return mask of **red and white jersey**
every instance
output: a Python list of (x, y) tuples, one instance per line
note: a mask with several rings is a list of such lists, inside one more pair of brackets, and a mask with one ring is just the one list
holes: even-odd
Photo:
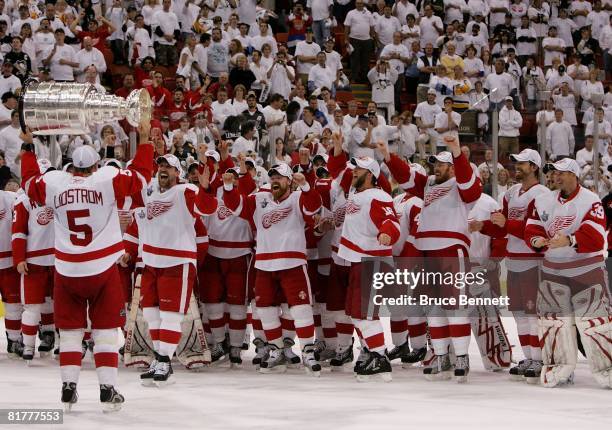
[(40, 266), (54, 266), (54, 210), (48, 206), (41, 206), (22, 193), (17, 199), (14, 210), (12, 233), (13, 260), (15, 265), (23, 261)]
[(406, 192), (405, 194), (396, 196), (393, 200), (394, 204), (394, 208), (398, 218), (400, 227), (400, 236), (398, 240), (393, 246), (393, 256), (411, 257), (416, 256), (412, 251), (416, 250), (415, 246), (416, 242), (415, 235), (417, 231), (423, 200)]
[[(349, 195), (345, 208), (345, 215), (339, 249), (338, 256), (353, 263), (360, 262), (365, 257), (392, 257), (392, 244), (396, 242), (400, 235), (399, 223), (395, 213), (391, 196), (379, 188), (371, 188), (360, 192), (352, 191)], [(392, 237), (391, 245), (381, 245), (378, 241), (379, 235), (384, 233)]]
[[(331, 231), (328, 231), (319, 238), (317, 245), (318, 262), (317, 267), (318, 273), (329, 277), (332, 258), (332, 241), (335, 230)], [(321, 218), (328, 218), (332, 217), (331, 211), (324, 206), (321, 212)]]
[(164, 268), (189, 263), (197, 267), (197, 256), (198, 242), (196, 237), (195, 218), (201, 215), (212, 215), (217, 208), (216, 198), (206, 192), (191, 184), (177, 184), (162, 192), (156, 183), (143, 190), (142, 195), (146, 210), (146, 215), (142, 221), (139, 232), (143, 244), (142, 251), (142, 258), (145, 265), (157, 268)]
[(321, 199), (317, 191), (307, 184), (299, 191), (291, 192), (288, 197), (280, 201), (275, 201), (272, 193), (268, 191), (261, 191), (247, 196), (241, 195), (237, 188), (232, 187), (225, 190), (223, 198), (225, 206), (244, 219), (254, 223), (256, 230), (256, 241), (255, 268), (266, 271), (276, 271), (288, 269), (306, 264), (306, 241), (304, 232), (307, 224), (313, 224), (312, 216), (319, 212), (321, 205)]
[(454, 159), (455, 176), (442, 183), (437, 184), (433, 175), (428, 177), (418, 172), (392, 153), (391, 159), (387, 164), (393, 176), (404, 190), (423, 199), (423, 204), (419, 224), (416, 234), (416, 248), (422, 251), (443, 249), (456, 245), (462, 245), (469, 249), (470, 241), (467, 220), (469, 212), (474, 206), (481, 194), (482, 187), (467, 159), (463, 154)]
[(493, 237), (507, 237), (506, 260), (506, 264), (509, 270), (516, 272), (524, 271), (537, 266), (539, 257), (542, 255), (537, 253), (527, 245), (524, 239), (524, 234), (528, 216), (531, 212), (536, 198), (541, 198), (542, 195), (550, 193), (548, 188), (540, 184), (536, 184), (524, 191), (521, 184), (516, 184), (506, 191), (503, 197), (502, 206), (502, 213), (506, 219), (506, 225), (502, 228), (496, 226), (489, 221), (485, 221), (482, 232)]
[(543, 270), (567, 276), (576, 276), (587, 272), (602, 265), (606, 246), (606, 222), (604, 209), (600, 197), (580, 185), (576, 190), (567, 199), (563, 199), (558, 190), (538, 196), (528, 219), (525, 231), (525, 240), (531, 247), (531, 240), (536, 237), (552, 238), (558, 234), (573, 237), (576, 246), (568, 246), (551, 249), (543, 248), (544, 255)]
[[(486, 235), (481, 232), (470, 232), (470, 239), (469, 256), (471, 261), (479, 265), (480, 265), (491, 256), (491, 236)], [(483, 193), (477, 201), (473, 208), (469, 211), (467, 223), (474, 221), (482, 221), (482, 222), (490, 220), (492, 214), (499, 211), (501, 209), (497, 201), (488, 195)]]
[(0, 269), (5, 269), (13, 266), (11, 236), (13, 216), (13, 209), (17, 195), (12, 192), (4, 191), (0, 190)]
[(41, 176), (34, 154), (26, 153), (22, 159), (22, 171), (25, 191), (30, 198), (39, 204), (49, 206), (54, 210), (55, 260), (56, 271), (64, 276), (81, 277), (99, 274), (111, 267), (124, 252), (124, 248), (117, 209), (117, 200), (139, 192), (149, 182), (152, 169), (153, 149), (152, 145), (139, 145), (134, 159), (128, 170), (119, 170), (113, 167), (103, 167), (88, 176), (80, 176), (61, 171), (51, 171)]

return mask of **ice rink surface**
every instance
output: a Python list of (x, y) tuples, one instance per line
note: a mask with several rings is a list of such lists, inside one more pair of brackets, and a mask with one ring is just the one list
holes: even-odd
[[(312, 430), (373, 429), (511, 429), (516, 430), (569, 429), (612, 430), (612, 391), (599, 388), (591, 377), (585, 359), (580, 360), (576, 373), (575, 385), (566, 388), (548, 389), (509, 380), (507, 373), (490, 373), (484, 371), (474, 340), (470, 355), (472, 369), (468, 384), (458, 384), (451, 381), (429, 382), (424, 379), (420, 368), (402, 369), (400, 364), (394, 365), (392, 382), (373, 381), (358, 384), (351, 373), (332, 373), (325, 368), (320, 378), (314, 378), (297, 369), (278, 375), (257, 374), (250, 364), (253, 351), (243, 353), (246, 365), (240, 370), (230, 369), (228, 364), (209, 368), (200, 373), (189, 373), (179, 364), (175, 364), (175, 384), (162, 389), (140, 387), (138, 371), (120, 367), (118, 388), (127, 400), (120, 413), (102, 414), (96, 375), (90, 352), (85, 359), (78, 387), (79, 400), (70, 415), (64, 415), (64, 425), (43, 425), (35, 428), (112, 430), (155, 429), (179, 430), (186, 429)], [(0, 341), (0, 408), (60, 408), (60, 377), (58, 363), (52, 359), (35, 359), (29, 368), (21, 361), (7, 359), (6, 340), (3, 334)], [(518, 345), (514, 322), (510, 320), (505, 322), (512, 343)], [(521, 359), (520, 347), (514, 347), (515, 359)], [(0, 426), (0, 428), (21, 428), (25, 426)], [(0, 333), (4, 332), (2, 319), (0, 319)]]

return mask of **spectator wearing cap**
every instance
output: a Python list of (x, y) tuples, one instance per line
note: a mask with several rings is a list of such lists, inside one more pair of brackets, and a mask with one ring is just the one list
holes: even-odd
[(375, 22), (373, 16), (364, 6), (364, 0), (356, 0), (355, 5), (355, 9), (348, 13), (344, 22), (345, 34), (345, 40), (347, 45), (347, 49), (350, 53), (351, 77), (351, 81), (357, 83), (367, 83), (368, 64), (374, 52), (374, 40), (376, 40), (376, 35), (374, 27)]
[(178, 60), (178, 55), (176, 43), (180, 35), (180, 25), (177, 16), (171, 9), (171, 0), (162, 0), (162, 9), (157, 11), (153, 15), (151, 25), (152, 31), (154, 35), (153, 40), (155, 44), (156, 60), (159, 65), (170, 66), (177, 64)]
[(64, 43), (65, 36), (64, 29), (58, 28), (55, 33), (56, 44), (48, 56), (43, 60), (43, 64), (49, 66), (52, 79), (58, 82), (70, 82), (74, 81), (74, 70), (79, 68), (80, 64), (76, 61), (74, 49)]
[(523, 121), (521, 114), (513, 107), (513, 98), (510, 96), (506, 96), (504, 100), (504, 104), (499, 113), (499, 152), (500, 156), (519, 152), (519, 142), (520, 128), (522, 127)]
[(77, 82), (84, 82), (85, 78), (85, 70), (93, 64), (100, 75), (107, 71), (107, 65), (103, 53), (97, 48), (94, 45), (92, 37), (87, 36), (83, 38), (83, 48), (78, 51), (75, 56), (74, 61), (80, 64), (77, 70)]
[(314, 35), (311, 27), (306, 29), (305, 40), (297, 42), (295, 53), (297, 72), (302, 82), (306, 84), (308, 80), (308, 75), (313, 66), (317, 63), (317, 55), (321, 50), (320, 46), (314, 42)]
[(288, 30), (288, 36), (287, 45), (291, 54), (295, 53), (296, 46), (298, 42), (305, 40), (305, 34), (308, 30), (312, 32), (312, 27), (313, 21), (312, 17), (305, 13), (302, 4), (296, 3), (293, 7), (293, 11), (286, 19)]
[(0, 117), (0, 151), (4, 153), (5, 163), (14, 175), (19, 176), (20, 174), (20, 166), (19, 159), (20, 151), (23, 140), (20, 136), (21, 131), (18, 112), (14, 110), (10, 115), (8, 123), (6, 123), (3, 117)]
[(0, 94), (3, 94), (7, 92), (15, 93), (17, 89), (20, 89), (22, 85), (20, 79), (13, 75), (13, 65), (11, 61), (5, 59), (5, 60), (2, 64), (0, 76)]
[(566, 68), (564, 64), (561, 64), (559, 58), (553, 58), (553, 66), (547, 71), (546, 76), (547, 81), (546, 84), (546, 88), (553, 91), (557, 90), (566, 81), (571, 87), (575, 87), (575, 84), (573, 80), (566, 72)]

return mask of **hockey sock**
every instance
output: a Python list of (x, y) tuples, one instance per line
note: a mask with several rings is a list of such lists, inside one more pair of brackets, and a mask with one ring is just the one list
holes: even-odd
[(283, 339), (287, 338), (288, 339), (294, 340), (296, 336), (295, 329), (294, 321), (288, 303), (282, 303), (280, 309), (281, 307), (281, 314), (280, 319), (282, 330), (282, 335)]
[(335, 350), (338, 344), (338, 340), (336, 327), (333, 313), (326, 311), (324, 305), (323, 305), (321, 318), (322, 322), (323, 332), (327, 348)]
[(382, 325), (380, 320), (372, 320), (372, 321), (357, 319), (353, 318), (353, 324), (358, 327), (368, 350), (382, 354), (385, 352), (385, 339)]
[(177, 312), (160, 311), (161, 322), (159, 332), (159, 355), (166, 356), (172, 358), (182, 335), (181, 323), (184, 318), (184, 314)]
[[(433, 351), (437, 355), (442, 355), (447, 354), (450, 343), (450, 333), (448, 324), (448, 320), (446, 316), (439, 316), (435, 317), (427, 317)], [(437, 309), (436, 312), (442, 312), (441, 309)]]
[(23, 311), (21, 328), (23, 335), (23, 341), (25, 346), (35, 347), (36, 338), (41, 317), (41, 309), (43, 305), (39, 304), (26, 304)]
[(363, 335), (359, 325), (355, 324), (355, 319), (352, 319), (353, 325), (358, 336), (361, 348), (367, 348), (367, 344), (366, 343)]
[(223, 342), (225, 338), (225, 303), (206, 303), (205, 306), (210, 328), (215, 344), (218, 344)]
[(395, 317), (391, 316), (390, 321), (390, 327), (391, 331), (392, 341), (395, 346), (399, 346), (403, 344), (407, 341), (408, 331), (408, 323), (406, 318), (400, 317)]
[(247, 322), (247, 306), (243, 305), (228, 305), (230, 318), (229, 319), (229, 331), (230, 345), (236, 347), (241, 347), (244, 341)]
[(157, 353), (159, 351), (160, 339), (160, 329), (161, 321), (160, 312), (158, 307), (147, 307), (143, 309), (143, 317), (147, 322), (151, 339), (153, 344), (154, 349)]
[(115, 386), (117, 382), (118, 352), (118, 329), (94, 329), (92, 332), (92, 337), (94, 341), (94, 347), (93, 352), (98, 380), (100, 385), (110, 385)]
[[(448, 318), (449, 323), (448, 327), (455, 353), (458, 356), (468, 354), (469, 345), (471, 337), (471, 325), (468, 316), (454, 316)], [(456, 310), (455, 313), (459, 313)]]
[(84, 331), (82, 340), (87, 342), (87, 341), (91, 340), (91, 330), (92, 329), (88, 328)]
[(258, 313), (258, 309), (255, 304), (254, 299), (251, 306), (252, 310), (252, 326), (253, 334), (254, 338), (258, 338), (266, 341), (265, 333)]
[[(531, 318), (526, 317), (525, 313), (521, 311), (517, 311), (512, 313), (513, 314), (517, 327), (518, 336), (521, 347), (523, 352), (526, 359), (532, 359), (531, 340)], [(536, 334), (537, 334), (538, 324), (536, 318), (535, 323)]]
[(320, 303), (314, 302), (312, 306), (313, 317), (316, 336), (316, 340), (324, 340), (325, 337), (322, 325), (322, 319), (321, 314), (322, 310), (322, 306)]
[(307, 345), (312, 344), (314, 341), (315, 329), (312, 305), (302, 304), (302, 305), (291, 306), (291, 315), (293, 316), (294, 320), (296, 334), (300, 341), (300, 346), (302, 349)]
[(41, 322), (41, 330), (44, 332), (55, 331), (54, 316), (54, 311), (53, 307), (54, 307), (53, 299), (50, 297), (46, 297), (45, 302), (42, 306), (41, 311), (40, 324)]
[(202, 321), (203, 328), (205, 333), (205, 338), (208, 345), (213, 345), (214, 341), (210, 327), (208, 316), (206, 310), (206, 305), (200, 301), (199, 306), (200, 314)]
[(82, 342), (84, 335), (84, 329), (70, 330), (59, 329), (60, 339), (61, 337), (59, 359), (62, 382), (71, 382), (78, 383), (82, 357)]
[(333, 311), (333, 315), (335, 322), (336, 329), (338, 337), (338, 346), (348, 346), (352, 344), (353, 335), (354, 327), (351, 318), (343, 311)]
[(534, 315), (524, 318), (529, 322), (530, 334), (529, 338), (530, 342), (531, 359), (539, 361), (543, 360), (542, 359), (542, 352), (539, 335), (539, 327), (538, 318)]
[(4, 303), (5, 311), (5, 327), (8, 337), (12, 341), (21, 341), (21, 321), (23, 309), (23, 305), (20, 303)]
[(267, 307), (258, 307), (257, 312), (261, 320), (262, 325), (268, 343), (276, 345), (279, 349), (283, 347), (283, 338), (282, 340), (283, 331), (281, 327), (281, 322), (279, 316), (279, 311), (277, 306), (269, 306)]
[(427, 331), (426, 317), (408, 317), (408, 329), (409, 333), (410, 345), (412, 349), (420, 349), (426, 347), (427, 339), (426, 337)]

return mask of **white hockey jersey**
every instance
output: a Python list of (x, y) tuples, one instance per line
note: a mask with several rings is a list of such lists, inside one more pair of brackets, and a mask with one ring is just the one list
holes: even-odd
[[(470, 244), (469, 253), (470, 261), (481, 266), (484, 261), (490, 257), (491, 251), (491, 237), (480, 232), (470, 232)], [(492, 213), (500, 211), (500, 207), (496, 200), (488, 195), (483, 193), (468, 214), (468, 224), (473, 221), (483, 221), (490, 220)]]
[(4, 191), (0, 190), (0, 269), (10, 268), (13, 264), (12, 254), (11, 237), (13, 214), (13, 209), (17, 195), (12, 192)]
[(345, 215), (338, 254), (339, 257), (354, 263), (359, 262), (365, 257), (392, 257), (392, 245), (381, 245), (378, 241), (379, 235), (383, 233), (388, 234), (392, 240), (392, 244), (396, 242), (400, 234), (398, 220), (393, 207), (393, 201), (390, 195), (378, 188), (372, 188), (359, 192), (351, 191), (345, 209)]
[(599, 196), (579, 185), (574, 193), (566, 199), (561, 198), (559, 190), (539, 196), (529, 217), (525, 231), (525, 240), (529, 245), (534, 237), (543, 237), (550, 239), (559, 234), (573, 237), (576, 246), (567, 246), (554, 249), (544, 248), (543, 272), (556, 273), (566, 276), (576, 276), (602, 266), (604, 259), (604, 252), (606, 244), (606, 226), (604, 209)]
[(321, 208), (321, 199), (317, 191), (306, 185), (303, 191), (292, 192), (285, 200), (275, 201), (271, 192), (263, 191), (243, 197), (235, 187), (224, 192), (223, 199), (226, 207), (247, 221), (252, 220), (256, 229), (256, 241), (255, 268), (266, 271), (276, 271), (288, 269), (306, 264), (306, 241), (304, 232), (307, 222), (312, 223), (312, 218)]
[(398, 240), (393, 246), (393, 256), (401, 256), (407, 243), (414, 247), (416, 244), (415, 234), (417, 230), (423, 203), (422, 199), (406, 193), (397, 196), (393, 199), (395, 211), (398, 217), (400, 228), (400, 236)]
[(18, 197), (15, 205), (12, 232), (12, 237), (13, 257), (15, 265), (21, 262), (25, 261), (32, 264), (43, 266), (54, 266), (54, 212), (51, 207), (39, 205), (24, 194)]

